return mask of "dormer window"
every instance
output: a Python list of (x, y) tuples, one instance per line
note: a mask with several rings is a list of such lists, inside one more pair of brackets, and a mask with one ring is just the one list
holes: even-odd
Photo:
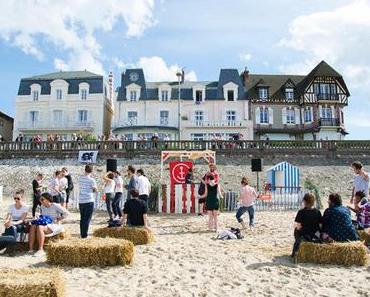
[(238, 85), (232, 82), (229, 82), (223, 86), (223, 91), (224, 99), (229, 102), (234, 101), (236, 101), (238, 92)]
[(227, 101), (233, 101), (235, 100), (234, 97), (235, 99), (234, 95), (234, 91), (232, 90), (228, 90), (227, 93)]
[(56, 92), (56, 99), (58, 100), (62, 100), (63, 96), (63, 94), (62, 89), (57, 89)]
[(82, 89), (81, 92), (81, 100), (86, 100), (87, 98), (87, 90), (86, 89)]
[(34, 90), (32, 93), (33, 101), (38, 101), (39, 95), (39, 91), (38, 90)]
[(201, 90), (196, 90), (195, 95), (195, 101), (198, 105), (199, 104), (203, 101), (203, 91)]
[(131, 102), (135, 102), (138, 101), (141, 95), (141, 87), (138, 85), (133, 83), (133, 84), (128, 85), (126, 88), (126, 97), (127, 101)]
[(132, 90), (131, 92), (130, 90), (130, 101), (137, 101), (137, 91)]
[(259, 89), (258, 87), (258, 93), (259, 99), (263, 100), (267, 100), (268, 98), (268, 89), (264, 87), (260, 87)]
[(205, 87), (206, 86), (199, 84), (193, 86), (193, 100), (195, 104), (201, 104), (205, 99), (205, 95), (206, 89), (205, 91)]
[(293, 101), (294, 99), (294, 89), (292, 88), (286, 88), (285, 91), (285, 97), (287, 101)]

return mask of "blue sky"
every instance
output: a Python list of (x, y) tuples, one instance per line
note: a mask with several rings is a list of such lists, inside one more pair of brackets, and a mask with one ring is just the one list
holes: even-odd
[(164, 0), (160, 1), (150, 0), (67, 0), (61, 1), (9, 0), (0, 2), (0, 66), (1, 110), (14, 116), (14, 102), (20, 78), (60, 70), (86, 69), (95, 72), (106, 74), (110, 71), (114, 72), (117, 86), (121, 70), (130, 67), (143, 67), (148, 80), (176, 80), (174, 73), (178, 67), (185, 67), (188, 79), (217, 80), (220, 67), (243, 69), (247, 65), (251, 73), (276, 73), (307, 74), (320, 60), (325, 60), (343, 75), (352, 94), (345, 112), (347, 129), (350, 133), (348, 139), (370, 139), (370, 42), (370, 0), (279, 0), (236, 0), (232, 1), (214, 0)]

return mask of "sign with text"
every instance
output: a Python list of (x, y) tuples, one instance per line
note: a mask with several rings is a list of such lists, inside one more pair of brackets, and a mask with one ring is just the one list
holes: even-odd
[(169, 163), (170, 167), (170, 170), (171, 184), (185, 184), (185, 178), (188, 172), (188, 170), (193, 168), (193, 163), (189, 161), (173, 161)]
[(96, 163), (98, 152), (99, 151), (79, 151), (79, 156), (78, 158), (79, 162), (84, 163)]

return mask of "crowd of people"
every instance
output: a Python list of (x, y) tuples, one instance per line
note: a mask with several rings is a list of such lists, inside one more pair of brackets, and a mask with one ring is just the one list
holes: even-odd
[[(44, 177), (43, 173), (38, 173), (32, 182), (33, 194), (32, 217), (28, 217), (28, 208), (25, 202), (23, 189), (18, 191), (14, 194), (14, 203), (9, 207), (4, 225), (5, 231), (0, 238), (0, 250), (20, 240), (23, 235), (28, 233), (29, 249), (33, 254), (36, 238), (38, 254), (43, 253), (45, 238), (57, 235), (64, 230), (61, 222), (70, 215), (68, 210), (70, 197), (74, 187), (72, 178), (67, 168), (63, 167), (55, 172), (48, 185), (44, 185)], [(365, 172), (361, 163), (355, 161), (352, 165), (355, 174), (354, 183), (350, 205), (345, 207), (339, 194), (331, 193), (328, 198), (328, 207), (323, 214), (315, 207), (316, 199), (313, 193), (304, 194), (302, 208), (298, 212), (295, 219), (294, 235), (295, 241), (291, 256), (295, 256), (302, 241), (319, 242), (328, 242), (333, 241), (342, 242), (360, 240), (356, 230), (370, 228), (369, 173)], [(103, 199), (106, 205), (109, 226), (141, 226), (149, 229), (148, 210), (148, 202), (151, 191), (151, 183), (144, 173), (143, 169), (136, 170), (131, 164), (126, 170), (127, 184), (124, 184), (120, 171), (108, 172), (103, 176)], [(200, 183), (197, 195), (199, 210), (198, 215), (202, 216), (205, 209), (208, 214), (208, 229), (214, 231), (219, 229), (218, 218), (223, 191), (220, 182), (220, 177), (215, 164), (210, 163), (208, 172), (202, 176), (195, 175), (193, 170), (189, 170), (185, 178), (187, 184), (194, 183), (197, 178)], [(80, 219), (80, 237), (83, 239), (88, 237), (90, 223), (94, 212), (98, 187), (96, 179), (93, 175), (93, 165), (85, 165), (84, 174), (78, 178), (79, 191), (78, 196)], [(236, 213), (236, 219), (242, 229), (253, 228), (255, 223), (255, 204), (260, 194), (250, 185), (247, 177), (242, 177), (240, 186), (239, 207)], [(124, 188), (127, 192), (127, 198), (123, 207), (121, 207)], [(242, 217), (247, 213), (249, 217), (249, 226), (245, 223)], [(351, 211), (355, 213), (356, 219), (352, 220)]]

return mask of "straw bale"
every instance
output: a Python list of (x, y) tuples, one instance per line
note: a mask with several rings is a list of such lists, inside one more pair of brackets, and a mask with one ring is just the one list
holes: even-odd
[(0, 270), (0, 297), (13, 297), (17, 296), (28, 297), (61, 297), (65, 296), (65, 284), (64, 277), (61, 271), (57, 269), (45, 269), (47, 268), (32, 269), (26, 268), (28, 269), (6, 269)]
[(370, 229), (365, 229), (367, 230), (359, 230), (358, 233), (362, 242), (363, 240), (367, 246), (370, 246)]
[(306, 263), (331, 264), (350, 266), (351, 265), (365, 266), (368, 260), (368, 251), (364, 244), (359, 241), (354, 241), (356, 242), (340, 243), (339, 242), (333, 243), (322, 244), (307, 242), (302, 242), (296, 257), (297, 262)]
[(135, 227), (106, 227), (97, 229), (92, 233), (96, 237), (100, 237), (104, 238), (108, 237), (125, 239), (131, 241), (135, 245), (139, 245), (146, 244), (150, 243), (154, 241), (154, 237), (153, 233), (149, 230), (145, 228)]
[(134, 256), (134, 246), (132, 242), (123, 239), (103, 238), (94, 238), (82, 239), (73, 238), (50, 243), (49, 248), (46, 250), (48, 263), (55, 265), (61, 265), (78, 267), (95, 266), (105, 266), (126, 265), (131, 264)]

